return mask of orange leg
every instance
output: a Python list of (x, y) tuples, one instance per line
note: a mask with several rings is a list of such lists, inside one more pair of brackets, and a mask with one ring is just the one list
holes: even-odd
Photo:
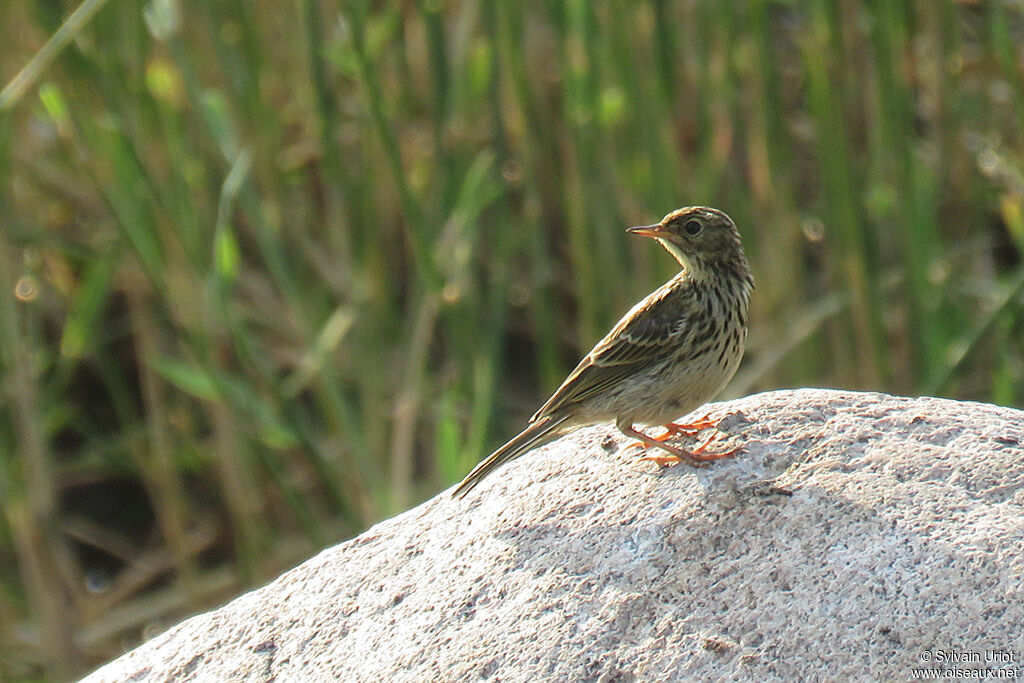
[(631, 424), (624, 422), (617, 422), (617, 428), (625, 435), (638, 440), (637, 446), (644, 450), (650, 447), (655, 447), (666, 451), (669, 455), (647, 456), (643, 459), (651, 459), (663, 465), (685, 462), (695, 467), (705, 467), (703, 459), (683, 449), (647, 435), (635, 429)]
[(685, 436), (695, 437), (703, 430), (711, 428), (717, 428), (721, 421), (731, 413), (728, 413), (716, 418), (711, 418), (708, 413), (703, 416), (684, 424), (674, 423), (670, 423), (664, 426), (667, 431), (672, 435), (684, 434)]
[(680, 458), (675, 455), (646, 454), (639, 459), (654, 462), (661, 466), (671, 466), (679, 463), (685, 461), (694, 466), (704, 466), (705, 463), (732, 456), (741, 451), (742, 449), (738, 447), (719, 453), (709, 453), (705, 452), (706, 447), (715, 439), (707, 439), (687, 454), (688, 457)]
[(695, 439), (704, 429), (717, 427), (725, 416), (712, 419), (707, 415), (685, 424), (671, 423), (663, 425), (666, 431), (659, 436), (651, 437), (636, 430), (630, 425), (618, 425), (621, 432), (639, 440), (629, 447), (645, 451), (652, 446), (668, 452), (668, 455), (644, 455), (641, 460), (652, 461), (662, 466), (668, 466), (686, 462), (692, 466), (701, 467), (707, 462), (731, 456), (742, 450), (738, 447), (722, 453), (706, 453), (707, 449), (720, 437), (718, 433), (711, 435), (701, 441), (691, 452), (664, 442), (670, 438), (682, 434)]
[[(669, 425), (664, 425), (665, 432), (657, 436), (653, 436), (644, 435), (649, 439), (659, 444), (659, 447), (663, 446), (668, 439), (679, 433), (671, 428)], [(650, 446), (650, 442), (639, 440), (628, 445), (626, 450), (631, 450), (646, 451)]]

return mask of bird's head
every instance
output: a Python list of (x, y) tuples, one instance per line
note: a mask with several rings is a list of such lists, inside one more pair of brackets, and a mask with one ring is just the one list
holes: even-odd
[(628, 228), (629, 233), (655, 238), (694, 278), (700, 279), (731, 269), (749, 272), (738, 231), (734, 223), (724, 212), (710, 207), (684, 207), (668, 214), (658, 224)]

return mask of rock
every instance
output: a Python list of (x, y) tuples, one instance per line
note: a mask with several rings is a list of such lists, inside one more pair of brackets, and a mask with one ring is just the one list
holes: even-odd
[(625, 452), (626, 441), (608, 424), (579, 430), (500, 469), (460, 501), (443, 494), (322, 553), (267, 585), (217, 610), (191, 618), (92, 674), (86, 681), (245, 680), (317, 681), (544, 680), (907, 680), (918, 667), (1024, 669), (1024, 412), (984, 404), (825, 390), (774, 391), (711, 407), (714, 414), (735, 413), (722, 422), (724, 448), (741, 445), (745, 452), (701, 470), (679, 465), (665, 470)]

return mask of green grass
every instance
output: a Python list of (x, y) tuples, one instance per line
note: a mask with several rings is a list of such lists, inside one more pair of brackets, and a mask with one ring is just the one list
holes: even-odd
[(80, 7), (27, 0), (0, 6), (0, 120), (0, 364), (0, 678), (64, 680), (114, 655), (143, 634), (270, 578), (318, 549), (436, 493), (516, 430), (591, 344), (634, 302), (674, 272), (671, 258), (622, 230), (694, 202), (723, 207), (739, 223), (757, 279), (748, 356), (728, 395), (803, 384), (933, 394), (1024, 406), (1024, 104), (1021, 8), (999, 0), (926, 4), (810, 0), (729, 2), (341, 2), (85, 2)]

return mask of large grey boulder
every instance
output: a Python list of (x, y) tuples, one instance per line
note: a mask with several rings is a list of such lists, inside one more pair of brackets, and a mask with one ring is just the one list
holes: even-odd
[(413, 681), (489, 679), (505, 681), (832, 680), (907, 680), (921, 667), (963, 670), (985, 666), (1024, 672), (1024, 412), (982, 404), (822, 390), (776, 391), (712, 406), (714, 413), (737, 412), (723, 421), (723, 443), (745, 451), (702, 470), (639, 462), (610, 424), (580, 430), (501, 469), (460, 501), (443, 494), (322, 553), (281, 577), (213, 612), (191, 618), (94, 673), (87, 681)]

